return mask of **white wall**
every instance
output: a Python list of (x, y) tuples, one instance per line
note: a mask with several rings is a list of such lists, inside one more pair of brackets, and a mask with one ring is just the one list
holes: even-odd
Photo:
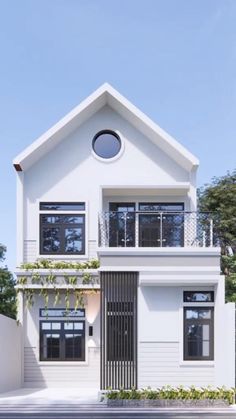
[[(99, 389), (100, 381), (100, 316), (99, 312), (100, 308), (99, 292), (98, 294), (90, 295), (86, 297), (85, 302), (86, 317), (85, 318), (85, 337), (86, 357), (85, 362), (43, 362), (39, 360), (39, 309), (44, 307), (44, 302), (42, 297), (37, 296), (34, 304), (32, 308), (25, 311), (24, 316), (24, 386), (31, 387), (61, 387), (65, 386), (78, 387), (93, 387)], [(93, 325), (93, 337), (88, 337), (88, 331), (89, 325)], [(66, 308), (63, 295), (61, 304), (57, 304), (57, 308)], [(54, 296), (50, 296), (49, 307), (54, 308), (53, 304)], [(70, 307), (74, 307), (74, 297), (72, 295)]]
[[(169, 384), (173, 385), (220, 386), (224, 385), (228, 387), (234, 386), (235, 362), (235, 304), (224, 304), (224, 281), (220, 276), (218, 286), (200, 287), (171, 287), (153, 286), (139, 287), (138, 294), (138, 320), (139, 324), (138, 333), (138, 384), (140, 388), (150, 386), (156, 387)], [(183, 361), (183, 290), (215, 290), (215, 301), (214, 310), (215, 316), (214, 327), (215, 331), (214, 346), (214, 361)]]
[[(185, 182), (193, 182), (192, 175), (179, 166), (147, 138), (110, 108), (106, 106), (98, 112), (72, 134), (40, 160), (24, 174), (24, 239), (28, 241), (26, 247), (29, 247), (29, 259), (33, 258), (32, 251), (38, 258), (39, 205), (39, 201), (86, 201), (88, 212), (86, 221), (89, 225), (88, 238), (92, 244), (97, 240), (97, 227), (98, 213), (102, 208), (102, 186), (112, 186), (127, 185), (135, 187), (137, 185), (146, 187), (173, 186)], [(102, 162), (95, 157), (92, 152), (92, 139), (97, 132), (105, 128), (113, 129), (119, 133), (124, 144), (124, 152), (117, 160), (110, 162)], [(186, 208), (193, 208), (195, 197), (191, 191), (191, 196), (180, 196), (186, 203)], [(21, 236), (19, 239), (19, 245), (23, 245)], [(174, 202), (176, 197), (172, 196)], [(24, 256), (27, 257), (27, 250)], [(18, 264), (22, 261), (18, 260)]]
[(0, 392), (4, 392), (16, 389), (21, 387), (21, 375), (22, 371), (21, 354), (21, 342), (22, 330), (21, 326), (17, 326), (16, 321), (0, 314)]

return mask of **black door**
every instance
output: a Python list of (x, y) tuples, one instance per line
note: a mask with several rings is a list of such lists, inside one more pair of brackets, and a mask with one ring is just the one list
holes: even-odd
[(136, 272), (101, 272), (101, 389), (108, 389), (106, 388), (118, 389), (122, 388), (129, 389), (137, 387), (137, 274)]
[(109, 206), (109, 247), (135, 247), (135, 203), (110, 203)]

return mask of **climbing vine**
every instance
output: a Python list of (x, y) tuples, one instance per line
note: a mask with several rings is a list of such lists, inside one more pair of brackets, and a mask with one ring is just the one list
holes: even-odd
[[(26, 275), (18, 277), (17, 285), (21, 286), (17, 291), (23, 290), (26, 301), (26, 307), (31, 308), (34, 303), (34, 297), (39, 291), (39, 295), (44, 299), (44, 307), (46, 312), (48, 311), (49, 297), (52, 292), (54, 293), (54, 300), (53, 305), (56, 306), (61, 302), (62, 293), (64, 294), (65, 308), (67, 313), (69, 311), (71, 296), (74, 295), (74, 309), (76, 310), (80, 307), (84, 307), (85, 303), (85, 290), (78, 287), (78, 275), (69, 275), (64, 270), (70, 269), (76, 271), (76, 273), (82, 272), (82, 278), (81, 285), (96, 285), (96, 279), (86, 270), (93, 269), (97, 269), (99, 266), (99, 261), (94, 259), (89, 261), (80, 263), (76, 262), (52, 261), (50, 260), (42, 259), (32, 263), (21, 264), (20, 268), (31, 272), (31, 276)], [(57, 288), (60, 284), (60, 280), (61, 276), (64, 280), (64, 283), (68, 286), (64, 289)], [(27, 288), (28, 284), (41, 285), (40, 291), (36, 288)], [(45, 275), (37, 271), (46, 269), (50, 271)], [(89, 290), (90, 295), (91, 294), (98, 292), (94, 287)], [(58, 275), (59, 279), (52, 270), (57, 270), (61, 271)], [(31, 278), (31, 283), (27, 280)], [(86, 294), (89, 292), (86, 289)]]

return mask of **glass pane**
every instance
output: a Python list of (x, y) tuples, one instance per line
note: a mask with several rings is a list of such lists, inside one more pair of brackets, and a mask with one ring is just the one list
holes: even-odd
[(74, 329), (77, 330), (83, 330), (84, 328), (84, 323), (80, 322), (81, 323), (74, 323)]
[(50, 330), (51, 328), (51, 323), (49, 323), (45, 322), (46, 323), (42, 322), (44, 323), (41, 323), (41, 329), (44, 330)]
[(210, 336), (209, 338), (210, 334), (210, 328), (208, 324), (203, 324), (202, 327), (202, 336), (203, 340), (209, 340)]
[(184, 291), (184, 302), (214, 302), (214, 292), (212, 291)]
[(142, 211), (159, 211), (157, 212), (166, 211), (173, 211), (177, 212), (185, 210), (184, 209), (184, 204), (182, 203), (140, 203), (139, 206), (139, 210)]
[(59, 230), (58, 228), (44, 228), (42, 234), (43, 232), (43, 238), (42, 236), (43, 243), (42, 241), (43, 251), (46, 252), (55, 252), (59, 251), (60, 247)]
[(135, 204), (131, 203), (110, 203), (109, 205), (109, 209), (110, 211), (121, 212), (131, 212), (135, 211)]
[(204, 356), (208, 357), (210, 354), (210, 345), (209, 341), (203, 341), (202, 344), (202, 352), (203, 356)]
[(73, 330), (73, 323), (65, 322), (64, 325), (64, 329), (67, 330)]
[(162, 245), (164, 247), (182, 247), (184, 243), (184, 215), (182, 214), (166, 214), (162, 215), (162, 236), (163, 234)]
[(211, 319), (211, 310), (209, 309), (204, 309), (198, 308), (194, 309), (190, 308), (192, 309), (186, 309), (185, 312), (186, 319)]
[(73, 339), (74, 335), (72, 334), (65, 334), (66, 344), (68, 345), (69, 344), (73, 344)]
[(40, 317), (85, 317), (85, 309), (76, 309), (78, 310), (72, 309), (67, 310), (64, 308), (62, 309), (50, 309), (46, 310), (44, 309), (40, 309)]
[(82, 343), (81, 336), (79, 335), (74, 335), (74, 354), (75, 358), (81, 358), (82, 356)]
[(59, 323), (52, 323), (52, 330), (60, 330), (61, 328), (61, 324)]
[(51, 349), (51, 359), (58, 359), (60, 357), (60, 353), (59, 346), (58, 347), (52, 346)]
[(95, 136), (95, 137), (93, 141), (93, 149), (95, 153), (99, 156), (103, 158), (111, 158), (117, 155), (119, 152), (121, 148), (121, 142), (117, 134), (112, 132), (103, 132)]
[(159, 247), (160, 245), (160, 215), (158, 214), (152, 214), (147, 215), (139, 215), (139, 243), (140, 247)]
[(83, 235), (82, 228), (66, 228), (65, 231), (65, 252), (73, 253), (80, 252), (82, 251), (83, 239)]
[(84, 211), (85, 209), (85, 203), (81, 202), (77, 203), (40, 203), (40, 210), (59, 210), (80, 211)]
[(113, 211), (109, 213), (109, 247), (131, 247), (135, 245), (135, 215), (133, 210), (131, 211), (127, 211), (121, 212)]
[(42, 223), (45, 224), (83, 224), (84, 222), (84, 216), (79, 216), (72, 214), (74, 215), (45, 215), (41, 216)]

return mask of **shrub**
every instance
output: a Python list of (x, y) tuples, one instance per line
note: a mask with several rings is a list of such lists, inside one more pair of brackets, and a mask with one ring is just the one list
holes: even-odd
[(178, 386), (180, 387), (165, 386), (154, 390), (149, 387), (145, 389), (139, 390), (134, 389), (130, 390), (109, 390), (107, 394), (107, 399), (134, 400), (141, 400), (139, 399), (148, 400), (162, 399), (169, 400), (224, 400), (230, 404), (234, 404), (235, 392), (235, 388), (228, 389), (224, 387), (212, 388), (213, 387), (198, 388), (194, 386), (188, 387)]

